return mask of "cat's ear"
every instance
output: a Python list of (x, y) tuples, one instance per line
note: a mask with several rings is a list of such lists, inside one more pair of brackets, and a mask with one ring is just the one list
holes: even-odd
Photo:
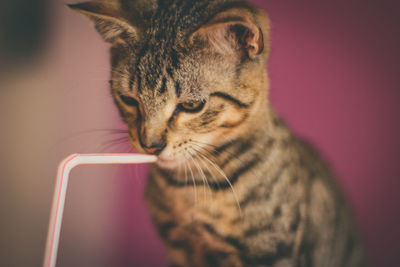
[(105, 41), (110, 43), (114, 43), (119, 40), (127, 41), (127, 39), (133, 39), (137, 38), (137, 30), (122, 16), (123, 12), (115, 1), (95, 1), (93, 2), (87, 2), (76, 4), (71, 4), (67, 6), (72, 9), (87, 16), (94, 24), (97, 30)]
[[(235, 54), (239, 53), (253, 59), (264, 52), (266, 48), (267, 42), (269, 22), (266, 16), (262, 11), (257, 11), (261, 14), (256, 14), (247, 9), (239, 8), (233, 8), (218, 14), (206, 24), (196, 31), (191, 37), (191, 41), (201, 40), (206, 42), (219, 53), (229, 55)], [(257, 19), (260, 24), (260, 26), (254, 21)]]

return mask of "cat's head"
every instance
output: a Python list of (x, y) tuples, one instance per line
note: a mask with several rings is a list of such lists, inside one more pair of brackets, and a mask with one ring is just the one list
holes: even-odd
[(260, 110), (266, 105), (267, 77), (265, 73), (265, 62), (269, 53), (269, 22), (263, 11), (245, 2), (220, 0), (214, 1), (207, 0), (187, 1), (172, 0), (168, 1), (129, 0), (111, 1), (104, 0), (73, 5), (69, 6), (86, 15), (92, 20), (103, 39), (111, 44), (112, 70), (111, 87), (113, 96), (123, 119), (129, 127), (129, 139), (134, 149), (139, 152), (146, 152), (159, 155), (161, 165), (175, 166), (177, 162), (187, 160), (205, 150), (211, 150), (241, 136), (249, 134), (257, 120), (261, 119)]

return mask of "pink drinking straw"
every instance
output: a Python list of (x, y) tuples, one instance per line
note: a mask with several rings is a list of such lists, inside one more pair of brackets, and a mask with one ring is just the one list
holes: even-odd
[(157, 161), (157, 157), (151, 155), (131, 154), (72, 154), (66, 158), (59, 164), (58, 169), (56, 184), (53, 200), (51, 214), (44, 261), (43, 267), (55, 267), (59, 242), (60, 233), (63, 213), (67, 187), (69, 179), (69, 172), (75, 167), (79, 165), (117, 164), (132, 164), (151, 163)]

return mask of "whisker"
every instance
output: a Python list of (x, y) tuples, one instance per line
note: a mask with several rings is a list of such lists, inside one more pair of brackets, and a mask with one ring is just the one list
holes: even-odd
[(182, 178), (181, 177), (181, 171), (182, 163), (180, 160), (179, 163), (177, 173), (178, 179)]
[(128, 140), (127, 136), (123, 136), (125, 137), (121, 137), (114, 139), (108, 140), (103, 142), (103, 145), (113, 144), (114, 143), (118, 143), (124, 141), (128, 142)]
[[(221, 153), (216, 150), (219, 148), (218, 146), (203, 142), (201, 142), (196, 140), (192, 140), (190, 141), (198, 144), (199, 144), (208, 146), (213, 148), (213, 152), (214, 150), (217, 154)], [(264, 147), (260, 144), (254, 144), (254, 146), (259, 148), (263, 148)], [(232, 152), (225, 150), (224, 152), (229, 153), (227, 154), (235, 155)], [(228, 142), (232, 143), (232, 140), (227, 139), (228, 141)]]
[(130, 145), (128, 140), (125, 136), (124, 138), (119, 138), (115, 140), (108, 141), (102, 144), (102, 146), (100, 148), (101, 153), (103, 153), (107, 150), (113, 147), (114, 146), (123, 144)]
[(185, 185), (186, 187), (188, 183), (187, 168), (187, 162), (185, 159), (184, 164), (185, 178)]
[[(198, 167), (201, 173), (202, 177), (204, 177), (203, 180), (206, 184), (208, 188), (210, 194), (211, 200), (212, 203), (213, 199), (213, 192), (209, 183), (207, 177), (204, 172), (200, 165), (198, 165)], [(207, 165), (208, 164), (204, 164), (204, 161), (196, 154), (198, 153), (202, 153), (198, 151), (195, 148), (191, 147), (195, 152), (197, 152), (194, 156), (200, 161), (201, 159), (201, 161), (205, 167), (206, 167), (210, 174), (211, 174), (210, 170)], [(215, 177), (213, 175), (213, 177), (215, 181)], [(216, 181), (218, 185), (220, 184)]]
[[(212, 151), (210, 151), (202, 146), (201, 146), (197, 144), (197, 148), (198, 147), (209, 153), (209, 155), (216, 159), (215, 153), (213, 152), (217, 152), (217, 154), (219, 154), (217, 150), (214, 148), (217, 148), (217, 146), (192, 140), (193, 144), (196, 145), (195, 143), (197, 143), (207, 145), (211, 147)], [(235, 154), (229, 151), (224, 151), (233, 157), (232, 159), (239, 161), (240, 164), (244, 164), (246, 163), (242, 160)], [(261, 175), (263, 174), (259, 171), (255, 169), (248, 170), (255, 175)]]
[(198, 148), (203, 150), (207, 152), (209, 156), (213, 157), (216, 161), (217, 160), (216, 157), (212, 151), (210, 151), (206, 148), (203, 148), (205, 147), (199, 145), (195, 143), (192, 143), (192, 145), (194, 145), (198, 147)]
[[(212, 177), (214, 181), (217, 185), (218, 187), (219, 185), (219, 181), (215, 178), (214, 173), (208, 166), (208, 164), (204, 163), (205, 161), (201, 158), (198, 159), (201, 160), (208, 171), (212, 176)], [(199, 150), (196, 150), (198, 149), (192, 147), (192, 149), (194, 149), (197, 153), (202, 154), (204, 155), (202, 156), (207, 156), (205, 155)], [(209, 187), (211, 186), (208, 183)]]
[(71, 134), (60, 139), (54, 143), (53, 148), (57, 145), (59, 145), (72, 139), (80, 137), (86, 135), (91, 134), (95, 134), (99, 133), (102, 135), (106, 135), (111, 134), (109, 135), (127, 134), (127, 130), (119, 129), (91, 129), (89, 130), (84, 130), (76, 132), (71, 133)]
[[(191, 166), (189, 164), (187, 165), (189, 168), (189, 170), (191, 174), (192, 180), (194, 185), (193, 190), (194, 188), (195, 206), (197, 206), (197, 191), (196, 184), (193, 173)], [(191, 156), (190, 153), (189, 156)]]
[(223, 177), (229, 185), (231, 189), (236, 202), (239, 210), (240, 217), (242, 217), (242, 212), (238, 198), (235, 190), (232, 184), (221, 168), (209, 159), (203, 155), (202, 154), (198, 154), (200, 155), (212, 165)]
[[(190, 158), (196, 168), (199, 170), (199, 168), (194, 162), (194, 160), (192, 156), (190, 156)], [(206, 194), (205, 190), (205, 187), (203, 185), (203, 192), (204, 198)], [(204, 182), (204, 178), (202, 176), (202, 178)]]
[(204, 184), (203, 187), (203, 193), (205, 200), (206, 198), (206, 186), (205, 186), (207, 182), (207, 186), (208, 184), (207, 179), (205, 177), (204, 173), (199, 165), (195, 160), (193, 156), (192, 155), (191, 159), (194, 164), (200, 173)]

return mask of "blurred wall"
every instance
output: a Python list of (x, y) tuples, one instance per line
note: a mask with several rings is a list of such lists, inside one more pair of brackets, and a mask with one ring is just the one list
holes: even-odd
[(16, 68), (22, 65), (26, 65), (27, 61), (37, 57), (43, 47), (45, 40), (45, 35), (49, 27), (49, 0), (4, 0), (0, 2), (0, 71), (9, 73)]
[[(367, 246), (372, 266), (399, 266), (400, 212), (399, 176), (400, 134), (398, 114), (400, 51), (398, 10), (400, 6), (395, 0), (375, 1), (338, 0), (334, 1), (293, 1), (252, 0), (268, 11), (272, 21), (272, 54), (268, 67), (271, 77), (271, 102), (297, 134), (311, 141), (331, 163), (357, 218)], [(11, 61), (1, 61), (0, 73), (0, 266), (41, 266), (57, 165), (63, 157), (75, 152), (128, 152), (129, 148), (118, 133), (112, 133), (109, 129), (124, 129), (108, 93), (108, 48), (83, 16), (73, 13), (57, 1), (48, 6), (48, 31), (42, 51), (36, 50), (36, 61), (26, 60), (14, 67)], [(146, 167), (102, 167), (81, 167), (72, 171), (62, 230), (58, 266), (166, 266), (166, 255), (150, 221), (143, 199)], [(6, 48), (0, 48), (0, 53), (4, 53)]]
[[(108, 65), (108, 46), (101, 41), (97, 34), (83, 17), (70, 11), (60, 2), (53, 2), (49, 7), (47, 33), (42, 50), (37, 50), (34, 43), (25, 56), (3, 61), (0, 69), (8, 70), (1, 73), (0, 88), (0, 219), (0, 266), (40, 266), (42, 262), (57, 165), (59, 161), (69, 154), (119, 150), (118, 146), (107, 149), (108, 141), (123, 136), (112, 134), (108, 131), (93, 129), (107, 129), (122, 128), (108, 91), (109, 70)], [(114, 247), (112, 228), (113, 210), (117, 205), (113, 201), (119, 190), (115, 185), (115, 168), (82, 168), (72, 173), (71, 185), (69, 187), (61, 238), (59, 266), (114, 266), (108, 263), (113, 253), (109, 251)], [(2, 53), (12, 53), (16, 52), (11, 46), (8, 50), (3, 46)]]

